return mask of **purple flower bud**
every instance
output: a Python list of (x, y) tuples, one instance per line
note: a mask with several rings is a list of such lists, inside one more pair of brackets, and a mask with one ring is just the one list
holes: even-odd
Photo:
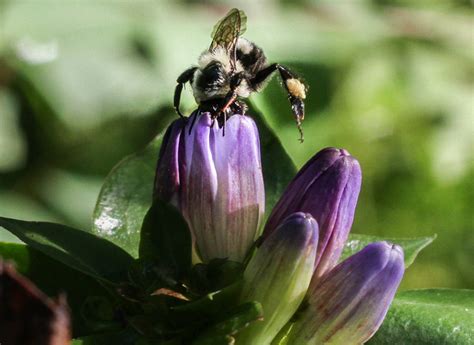
[(272, 232), (281, 221), (290, 214), (299, 211), (309, 213), (318, 221), (320, 237), (315, 268), (315, 276), (319, 277), (336, 265), (341, 254), (352, 224), (361, 184), (361, 170), (358, 161), (344, 149), (326, 148), (319, 152), (309, 161), (305, 165), (288, 186), (270, 216), (264, 231), (265, 236)]
[(173, 202), (181, 211), (187, 221), (193, 235), (197, 250), (204, 262), (217, 258), (227, 258), (237, 261), (243, 261), (257, 234), (264, 211), (264, 190), (258, 131), (254, 122), (249, 116), (233, 115), (227, 121), (223, 135), (224, 128), (219, 128), (217, 121), (212, 121), (209, 113), (196, 113), (187, 120), (177, 120), (170, 126), (164, 140), (157, 169), (155, 188), (156, 195), (164, 200)]
[(187, 120), (183, 118), (179, 118), (172, 123), (168, 128), (163, 139), (160, 151), (156, 172), (154, 186), (154, 195), (167, 202), (171, 202), (174, 206), (179, 207), (178, 202), (178, 195), (180, 187), (179, 162), (179, 156), (180, 139)]
[(359, 252), (342, 262), (318, 280), (313, 280), (308, 291), (308, 305), (294, 325), (288, 343), (293, 344), (361, 344), (368, 340), (377, 330), (382, 322), (392, 301), (404, 273), (404, 256), (401, 247), (384, 242), (371, 243)]
[(244, 283), (240, 302), (258, 301), (262, 304), (264, 315), (264, 320), (251, 325), (240, 333), (238, 337), (238, 343), (252, 345), (269, 344), (282, 327), (287, 323), (299, 306), (305, 295), (314, 269), (318, 238), (318, 225), (311, 215), (299, 212), (291, 215), (270, 235), (265, 240), (249, 263), (244, 273)]

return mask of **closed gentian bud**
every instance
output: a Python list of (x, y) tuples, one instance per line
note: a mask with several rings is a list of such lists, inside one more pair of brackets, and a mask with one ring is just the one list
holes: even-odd
[(309, 161), (305, 165), (287, 187), (279, 201), (274, 208), (264, 230), (264, 237), (274, 230), (278, 224), (290, 214), (299, 211), (309, 213), (315, 218), (319, 226), (319, 242), (315, 268), (315, 277), (319, 277), (336, 265), (341, 254), (352, 224), (357, 201), (361, 185), (361, 170), (358, 161), (344, 149), (326, 148), (319, 152)]
[(242, 261), (255, 240), (264, 211), (264, 190), (258, 131), (254, 122), (249, 116), (233, 115), (227, 120), (225, 127), (219, 127), (217, 121), (212, 120), (209, 113), (196, 113), (188, 119), (175, 121), (169, 129), (164, 141), (164, 148), (160, 153), (155, 185), (155, 195), (178, 206), (189, 225), (197, 250), (203, 261), (207, 262), (214, 258), (228, 258), (235, 261)]
[(327, 273), (317, 282), (313, 280), (308, 291), (308, 304), (293, 327), (288, 344), (300, 345), (333, 344), (361, 344), (368, 340), (377, 330), (382, 322), (392, 301), (404, 273), (404, 257), (401, 247), (384, 242), (371, 243), (359, 252), (344, 261)]
[(238, 343), (250, 345), (265, 345), (269, 343), (292, 316), (302, 301), (309, 285), (314, 268), (314, 261), (316, 254), (318, 238), (318, 225), (311, 215), (302, 213), (295, 213), (289, 217), (268, 237), (264, 241), (250, 261), (244, 272), (244, 279), (241, 302), (258, 301), (263, 305), (264, 320), (253, 324), (239, 333)]

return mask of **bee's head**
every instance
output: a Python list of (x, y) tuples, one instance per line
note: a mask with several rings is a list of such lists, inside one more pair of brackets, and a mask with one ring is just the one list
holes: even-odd
[(206, 65), (197, 70), (193, 83), (193, 91), (197, 102), (199, 102), (215, 98), (222, 97), (229, 91), (229, 81), (230, 75), (226, 69), (225, 63), (224, 65), (220, 60), (210, 59)]
[(209, 65), (214, 63), (219, 62), (223, 69), (229, 73), (230, 73), (232, 69), (229, 52), (223, 48), (218, 46), (214, 49), (208, 51), (204, 51), (199, 58), (198, 63), (201, 70), (203, 70)]

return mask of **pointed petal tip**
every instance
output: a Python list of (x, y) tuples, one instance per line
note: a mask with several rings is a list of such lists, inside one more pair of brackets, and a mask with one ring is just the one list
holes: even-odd
[(340, 148), (342, 149), (339, 149), (340, 154), (343, 156), (350, 156), (350, 154), (346, 149)]
[(323, 149), (316, 155), (323, 155), (332, 156), (336, 158), (345, 157), (352, 157), (352, 156), (349, 152), (349, 151), (343, 148), (329, 147), (327, 147)]
[(377, 242), (371, 243), (365, 247), (368, 250), (372, 250), (376, 252), (376, 255), (386, 255), (400, 258), (403, 260), (404, 253), (402, 247), (396, 244), (386, 241), (381, 241)]
[(292, 246), (296, 248), (303, 248), (312, 245), (317, 245), (319, 232), (318, 224), (311, 214), (302, 212), (296, 212), (286, 218), (277, 229), (272, 237), (277, 241), (284, 241), (288, 246)]
[(355, 263), (362, 263), (365, 268), (365, 274), (372, 274), (376, 272), (389, 269), (393, 269), (399, 273), (393, 275), (397, 279), (403, 275), (404, 269), (404, 255), (403, 250), (400, 246), (384, 241), (377, 242), (371, 243), (364, 248), (359, 252), (347, 259), (348, 262), (352, 261)]

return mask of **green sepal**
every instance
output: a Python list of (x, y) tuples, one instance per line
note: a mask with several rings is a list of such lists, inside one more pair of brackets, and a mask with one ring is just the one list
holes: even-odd
[[(222, 315), (219, 322), (207, 328), (192, 344), (195, 345), (199, 345), (218, 344), (217, 340), (225, 340), (232, 341), (232, 337), (236, 335), (240, 330), (246, 327), (251, 323), (263, 319), (263, 309), (260, 303), (253, 301), (255, 302), (250, 302), (240, 305), (234, 309)], [(232, 345), (232, 342), (228, 343)]]
[(384, 238), (370, 235), (354, 234), (350, 234), (340, 259), (342, 261), (361, 250), (370, 243), (381, 241), (386, 241), (401, 246), (404, 251), (405, 268), (408, 268), (414, 261), (417, 256), (421, 251), (435, 240), (437, 236), (435, 235), (428, 237), (402, 238)]
[(191, 235), (187, 224), (181, 214), (175, 207), (156, 198), (148, 211), (144, 219), (141, 232), (139, 252), (140, 259), (155, 263), (160, 272), (171, 280), (179, 281), (186, 276), (191, 268), (192, 262), (192, 246)]

